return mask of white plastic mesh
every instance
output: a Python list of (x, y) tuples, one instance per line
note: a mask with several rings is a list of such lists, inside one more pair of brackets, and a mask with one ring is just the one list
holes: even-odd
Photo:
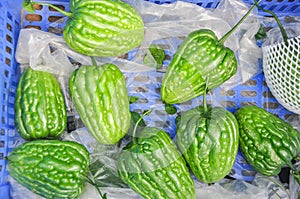
[(265, 46), (262, 47), (263, 53), (263, 69), (265, 76), (266, 82), (271, 92), (280, 104), (290, 111), (300, 115), (300, 36), (288, 40), (288, 45), (283, 42), (277, 44)]

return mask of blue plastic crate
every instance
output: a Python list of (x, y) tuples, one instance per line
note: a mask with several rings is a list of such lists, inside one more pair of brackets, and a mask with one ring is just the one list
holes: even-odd
[(6, 164), (5, 157), (14, 147), (14, 134), (13, 136), (14, 128), (14, 97), (18, 79), (17, 74), (18, 65), (14, 58), (14, 55), (20, 28), (20, 9), (15, 10), (11, 8), (17, 8), (16, 6), (12, 7), (6, 1), (1, 1), (0, 4), (0, 108), (1, 106), (0, 116), (1, 120), (0, 125), (0, 198), (6, 198), (9, 194), (9, 184), (5, 180), (8, 175), (6, 168)]
[[(22, 0), (14, 1), (5, 0), (0, 2), (0, 93), (0, 106), (1, 110), (0, 115), (1, 119), (0, 126), (0, 198), (3, 199), (9, 198), (9, 192), (10, 186), (6, 181), (7, 176), (9, 175), (6, 169), (6, 164), (5, 157), (14, 147), (18, 142), (18, 135), (16, 135), (14, 124), (14, 97), (19, 75), (18, 65), (14, 57), (19, 32), (21, 28), (36, 28), (41, 30), (58, 34), (62, 34), (62, 32), (66, 19), (63, 15), (45, 6), (41, 6), (34, 14), (38, 16), (35, 21), (30, 21), (26, 18), (27, 12), (21, 12), (21, 6)], [(224, 107), (233, 112), (240, 107), (250, 103), (266, 109), (272, 113), (277, 114), (280, 118), (285, 119), (292, 114), (281, 106), (271, 94), (265, 82), (263, 74), (258, 74), (246, 83), (238, 86), (225, 93), (219, 89), (215, 89), (214, 93), (219, 99), (224, 101)], [(266, 0), (261, 3), (262, 7), (275, 11), (280, 17), (291, 16), (300, 16), (300, 1), (296, 0)], [(252, 180), (254, 172), (251, 166), (246, 163), (241, 153), (238, 154), (231, 176), (245, 180)], [(146, 86), (150, 95), (159, 97), (159, 84), (146, 84), (142, 81), (136, 81), (134, 86)], [(218, 7), (219, 1), (207, 0), (184, 0), (204, 7), (212, 9)], [(130, 107), (134, 110), (138, 110), (156, 103), (153, 97), (151, 102), (146, 99), (141, 99), (142, 106), (138, 103)], [(61, 6), (62, 9), (69, 10), (69, 0), (46, 0), (49, 2)], [(165, 129), (173, 138), (174, 134), (174, 122), (167, 125), (157, 122), (157, 126)], [(139, 74), (149, 78), (149, 82), (156, 82), (162, 75), (154, 72), (148, 72), (144, 74)], [(177, 0), (146, 0), (157, 4), (172, 3)], [(61, 19), (58, 25), (52, 26), (53, 22), (59, 19)], [(137, 95), (133, 87), (128, 93)], [(132, 56), (132, 52), (127, 55), (129, 60)], [(260, 16), (265, 16), (266, 14), (259, 11)], [(246, 3), (252, 3), (252, 0), (245, 0)], [(197, 104), (197, 99), (190, 102)], [(129, 77), (135, 74), (125, 74)]]

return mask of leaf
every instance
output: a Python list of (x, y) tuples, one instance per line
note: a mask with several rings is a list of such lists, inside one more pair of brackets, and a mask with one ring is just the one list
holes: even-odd
[(105, 193), (102, 198), (103, 199), (107, 199), (107, 193)]
[(86, 182), (87, 182), (93, 186), (95, 187), (101, 198), (102, 199), (107, 199), (106, 193), (104, 193), (104, 196), (102, 193), (99, 187), (93, 180), (86, 176)]
[(22, 4), (23, 9), (27, 11), (28, 12), (32, 13), (35, 12), (34, 4), (35, 3), (31, 2), (31, 0), (24, 0)]
[[(132, 122), (134, 124), (138, 123), (137, 122), (141, 117), (142, 116), (138, 113), (133, 111), (131, 113), (132, 118), (131, 116)], [(138, 125), (138, 126), (143, 127), (147, 126), (146, 125), (144, 121), (145, 120), (141, 120)]]
[(261, 24), (260, 27), (258, 31), (255, 35), (255, 39), (257, 40), (261, 40), (266, 38), (267, 36), (266, 32), (263, 26)]
[(300, 184), (300, 171), (292, 171), (292, 174), (295, 180), (298, 184), (299, 186)]
[(109, 157), (99, 156), (99, 158), (94, 162), (90, 165), (90, 170), (92, 177), (94, 180), (94, 184), (98, 186), (99, 187), (121, 187), (123, 188), (128, 187), (121, 179), (118, 174), (117, 169), (116, 170), (117, 166), (116, 159), (115, 161), (111, 158)]
[[(164, 49), (159, 46), (160, 45), (155, 44), (151, 44), (148, 49), (149, 49), (150, 52), (156, 63), (156, 68), (158, 69), (162, 67), (163, 62), (165, 58), (165, 54)], [(149, 64), (151, 64), (151, 58), (146, 54), (144, 58), (144, 63), (148, 65)]]
[(178, 115), (175, 119), (175, 123), (176, 127), (178, 127), (180, 123), (181, 117), (181, 115)]
[(172, 115), (176, 113), (177, 111), (176, 107), (173, 105), (169, 104), (165, 104), (165, 109), (167, 113)]
[(137, 102), (137, 101), (139, 98), (140, 97), (134, 96), (129, 96), (129, 103), (131, 104)]

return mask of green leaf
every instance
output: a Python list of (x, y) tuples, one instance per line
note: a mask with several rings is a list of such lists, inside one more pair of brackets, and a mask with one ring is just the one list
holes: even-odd
[(107, 199), (107, 193), (105, 193), (102, 198), (103, 199)]
[(177, 111), (176, 107), (173, 105), (169, 104), (165, 104), (165, 109), (168, 114), (172, 114), (171, 115), (176, 113)]
[(129, 96), (129, 103), (131, 104), (137, 102), (137, 101), (139, 98), (140, 97), (134, 96)]
[(255, 39), (257, 40), (261, 40), (266, 38), (267, 36), (266, 32), (263, 26), (261, 24), (260, 27), (258, 31), (255, 35)]
[(107, 199), (106, 193), (104, 193), (104, 196), (102, 193), (99, 187), (93, 180), (86, 176), (86, 178), (85, 178), (88, 183), (95, 187), (101, 198), (102, 199)]
[(114, 158), (112, 157), (105, 157), (104, 160), (110, 160), (106, 162), (102, 160), (97, 159), (96, 161), (91, 164), (89, 168), (93, 179), (94, 179), (94, 184), (99, 187), (120, 187), (124, 188), (128, 187), (121, 179), (118, 174), (116, 169), (116, 165), (106, 165), (109, 163), (114, 163), (114, 161), (110, 161)]
[[(139, 119), (141, 118), (141, 115), (139, 113), (132, 111), (131, 114), (132, 118), (131, 116), (132, 122), (134, 124), (136, 124)], [(146, 125), (144, 121), (145, 120), (141, 120), (138, 124), (138, 126), (143, 127), (147, 126)]]
[(152, 111), (150, 110), (144, 110), (143, 113), (142, 117), (147, 116), (145, 115), (149, 116), (150, 115)]
[(23, 9), (27, 11), (28, 12), (32, 13), (35, 12), (34, 5), (33, 7), (34, 3), (32, 2), (30, 1), (32, 0), (24, 0), (22, 4)]
[(298, 184), (299, 186), (300, 184), (300, 171), (292, 171), (292, 174), (295, 180)]
[(178, 115), (175, 119), (175, 123), (176, 127), (178, 127), (180, 123), (180, 121), (182, 116), (180, 115)]
[[(165, 54), (164, 49), (159, 46), (160, 45), (155, 44), (151, 44), (149, 47), (149, 50), (156, 63), (156, 68), (158, 69), (162, 67), (163, 62), (165, 58)], [(144, 58), (144, 63), (147, 65), (152, 63), (150, 58), (149, 55), (146, 54)]]

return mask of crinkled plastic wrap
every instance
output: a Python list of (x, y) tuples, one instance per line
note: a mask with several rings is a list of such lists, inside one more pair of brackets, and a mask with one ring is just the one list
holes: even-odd
[[(64, 134), (62, 140), (76, 141), (84, 145), (91, 154), (91, 164), (89, 177), (98, 184), (102, 194), (106, 193), (108, 199), (143, 199), (123, 183), (117, 174), (116, 160), (121, 150), (126, 144), (128, 140), (122, 140), (119, 145), (104, 145), (98, 144), (96, 140), (89, 134), (86, 128), (80, 128), (69, 134)], [(258, 199), (277, 199), (279, 195), (281, 199), (297, 199), (290, 197), (290, 193), (287, 189), (286, 184), (281, 184), (279, 180), (274, 177), (267, 177), (257, 174), (251, 183), (240, 180), (225, 179), (217, 183), (210, 185), (195, 180), (195, 186), (197, 199), (205, 198), (214, 199)], [(10, 177), (9, 180), (12, 186), (11, 193), (13, 199), (21, 199), (25, 198), (38, 199), (42, 199), (42, 197), (35, 194), (22, 186)], [(93, 185), (86, 183), (86, 187), (79, 199), (92, 199), (101, 198), (95, 187)], [(93, 171), (96, 167), (98, 170)]]
[[(262, 45), (263, 47), (266, 46), (277, 44), (283, 42), (283, 39), (282, 34), (279, 28), (277, 27), (273, 28), (271, 28), (267, 33), (267, 37)], [(284, 29), (286, 30), (288, 37), (288, 38), (292, 38), (296, 37), (300, 35), (300, 19), (294, 19), (293, 22), (285, 24), (284, 25)], [(298, 21), (298, 22), (295, 21), (299, 20)], [(276, 24), (275, 21), (274, 23)]]
[[(169, 115), (165, 112), (164, 105), (160, 99), (159, 88), (166, 68), (181, 42), (192, 31), (203, 28), (207, 28), (213, 30), (219, 39), (248, 11), (249, 6), (239, 0), (222, 0), (217, 9), (206, 9), (195, 4), (179, 1), (175, 3), (159, 5), (145, 1), (131, 1), (126, 1), (133, 5), (141, 15), (145, 24), (145, 39), (139, 48), (133, 50), (127, 54), (119, 57), (96, 58), (97, 64), (100, 65), (108, 62), (116, 64), (126, 77), (129, 96), (138, 96), (138, 101), (130, 105), (131, 110), (140, 112), (152, 109), (151, 115), (145, 117), (146, 125), (164, 129), (173, 138), (175, 134), (175, 119), (177, 115)], [(61, 36), (34, 29), (21, 29), (16, 54), (16, 59), (20, 64), (21, 70), (26, 67), (49, 72), (55, 74), (60, 81), (66, 100), (69, 117), (77, 114), (68, 94), (68, 80), (72, 72), (81, 65), (92, 65), (91, 58), (75, 52), (68, 47)], [(116, 157), (126, 142), (124, 138), (120, 144), (111, 148), (99, 145), (82, 125), (70, 134), (65, 133), (62, 139), (72, 139), (85, 145), (91, 153), (91, 164), (100, 167), (90, 174), (108, 195), (108, 198), (140, 198), (123, 183), (118, 177), (116, 169)], [(225, 90), (245, 82), (256, 74), (261, 72), (258, 65), (258, 60), (261, 56), (261, 50), (256, 44), (255, 35), (260, 27), (260, 23), (254, 11), (238, 29), (226, 41), (225, 46), (231, 48), (236, 54), (239, 64), (237, 73), (221, 87)], [(238, 198), (263, 198), (267, 196), (266, 191), (267, 187), (265, 183), (258, 186), (239, 181), (240, 185), (247, 187), (243, 190), (235, 190), (234, 181), (225, 180), (227, 185), (232, 185), (230, 189), (225, 189), (223, 184), (218, 183), (212, 186), (196, 183), (197, 195), (213, 198), (225, 197), (232, 198), (233, 194)], [(147, 47), (154, 43), (163, 47), (167, 56), (163, 63), (163, 67), (157, 70), (154, 66), (156, 61), (145, 64), (144, 59), (145, 55), (151, 56)], [(23, 193), (33, 194), (31, 198), (39, 198), (34, 194), (27, 192), (11, 178), (13, 198), (23, 198)], [(97, 198), (97, 192), (92, 186), (87, 184), (87, 189), (81, 198)], [(176, 106), (178, 112), (187, 110), (194, 107), (195, 103)], [(219, 103), (214, 94), (208, 96), (213, 103), (218, 105)], [(247, 193), (255, 194), (249, 197)]]
[[(160, 5), (144, 1), (127, 1), (132, 4), (142, 16), (145, 24), (145, 38), (141, 46), (122, 57), (97, 58), (98, 65), (109, 62), (116, 64), (127, 76), (127, 84), (129, 95), (137, 95), (140, 99), (137, 104), (132, 105), (132, 109), (140, 110), (147, 109), (155, 109), (151, 115), (151, 125), (159, 125), (164, 127), (169, 133), (174, 135), (174, 122), (164, 122), (169, 120), (174, 121), (174, 116), (166, 116), (163, 106), (160, 101), (160, 96), (158, 91), (165, 71), (172, 57), (178, 48), (183, 39), (191, 32), (198, 29), (205, 28), (213, 30), (219, 39), (248, 11), (249, 6), (239, 0), (234, 0), (230, 1), (221, 1), (217, 9), (206, 9), (195, 4), (179, 1), (172, 4), (166, 4)], [(21, 68), (30, 66), (35, 69), (51, 72), (57, 75), (62, 85), (63, 91), (67, 90), (68, 78), (73, 70), (80, 65), (88, 65), (92, 63), (90, 57), (84, 56), (73, 51), (66, 45), (62, 37), (49, 33), (33, 29), (22, 29), (20, 33), (19, 41), (16, 54), (16, 59), (21, 64)], [(239, 64), (236, 75), (220, 86), (226, 90), (235, 86), (243, 83), (248, 80), (254, 75), (261, 72), (258, 65), (258, 60), (261, 56), (261, 50), (256, 44), (254, 36), (259, 29), (260, 23), (254, 11), (228, 39), (224, 45), (236, 52)], [(153, 66), (155, 61), (145, 64), (143, 61), (146, 54), (151, 58), (148, 48), (152, 42), (161, 45), (164, 49), (167, 56), (162, 68), (157, 71)], [(64, 93), (67, 99), (67, 106), (69, 111), (74, 110), (67, 92)], [(191, 106), (181, 106), (177, 108), (181, 111), (194, 107), (195, 103)], [(218, 104), (218, 99), (212, 98), (213, 103)]]
[[(289, 179), (289, 185), (290, 195), (291, 199), (299, 199), (300, 195), (300, 186), (292, 174), (290, 174)], [(300, 170), (300, 163), (299, 159), (297, 163), (295, 163), (296, 170)]]
[[(144, 66), (143, 62), (143, 58), (150, 44), (160, 40), (165, 40), (164, 42), (167, 46), (168, 51), (175, 53), (182, 38), (187, 36), (191, 32), (198, 29), (205, 28), (213, 30), (218, 38), (221, 38), (248, 10), (250, 6), (238, 0), (233, 0), (229, 1), (221, 1), (217, 9), (206, 9), (195, 4), (179, 1), (172, 4), (166, 4), (160, 5), (144, 1), (126, 1), (133, 5), (143, 18), (145, 26), (145, 37), (143, 42), (132, 59), (129, 63), (127, 60), (114, 57), (110, 58), (101, 58), (99, 63), (112, 62), (117, 63), (121, 70), (125, 72), (140, 72), (153, 70), (153, 68)], [(82, 64), (91, 64), (90, 59), (84, 56), (74, 52), (67, 47), (62, 37), (32, 29), (21, 29), (16, 55), (17, 61), (21, 64), (29, 64), (32, 68), (49, 71), (58, 74), (68, 76), (73, 69), (69, 58)], [(239, 58), (239, 70), (235, 78), (227, 82), (231, 85), (236, 85), (247, 80), (258, 72), (257, 58), (261, 57), (261, 51), (257, 46), (254, 36), (258, 30), (260, 24), (256, 15), (252, 13), (231, 37), (225, 42), (225, 46), (234, 50)]]
[[(222, 0), (216, 9), (206, 9), (195, 4), (180, 1), (170, 4), (159, 5), (145, 1), (126, 1), (133, 5), (143, 18), (145, 26), (145, 37), (143, 42), (140, 47), (128, 53), (125, 57), (119, 57), (97, 58), (98, 65), (109, 62), (116, 64), (123, 72), (126, 72), (133, 78), (128, 78), (128, 88), (136, 88), (135, 84), (138, 82), (134, 78), (138, 76), (142, 76), (146, 73), (156, 77), (152, 82), (151, 80), (149, 87), (160, 84), (166, 68), (171, 59), (164, 60), (164, 66), (161, 70), (157, 71), (152, 67), (155, 63), (154, 59), (146, 65), (143, 62), (145, 55), (153, 58), (149, 52), (148, 48), (150, 44), (155, 43), (160, 44), (164, 49), (169, 59), (172, 58), (178, 47), (184, 38), (191, 32), (198, 29), (205, 28), (213, 30), (217, 37), (220, 38), (227, 32), (228, 32), (247, 11), (250, 6), (239, 0), (226, 1)], [(29, 66), (35, 69), (46, 71), (56, 74), (62, 84), (63, 90), (67, 90), (67, 81), (72, 71), (78, 67), (78, 63), (82, 65), (88, 65), (92, 63), (90, 57), (84, 56), (71, 50), (66, 44), (62, 36), (58, 36), (53, 34), (34, 29), (21, 29), (16, 52), (16, 59), (21, 65), (21, 69)], [(245, 82), (258, 73), (261, 72), (258, 65), (258, 60), (261, 56), (261, 49), (256, 45), (256, 41), (254, 36), (260, 27), (260, 23), (254, 11), (226, 41), (225, 46), (231, 48), (236, 54), (239, 63), (236, 75), (220, 86), (226, 90)], [(159, 97), (146, 92), (143, 98), (152, 99)], [(143, 91), (137, 93), (143, 96)], [(68, 93), (64, 94), (68, 97)], [(73, 108), (67, 107), (71, 110)]]

